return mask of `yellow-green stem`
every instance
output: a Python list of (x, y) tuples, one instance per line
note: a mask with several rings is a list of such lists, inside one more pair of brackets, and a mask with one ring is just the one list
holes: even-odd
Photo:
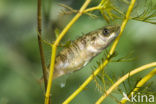
[[(156, 75), (156, 68), (154, 69), (143, 78), (138, 82), (136, 86), (133, 90), (129, 95), (128, 98), (130, 98), (132, 94), (133, 94), (138, 91), (140, 87), (141, 87), (150, 79), (155, 75)], [(124, 100), (120, 100), (122, 101), (119, 103), (124, 104), (128, 101), (126, 99), (122, 99)]]
[(51, 62), (50, 66), (50, 70), (48, 82), (47, 89), (45, 96), (45, 104), (48, 104), (49, 102), (49, 98), (52, 84), (53, 76), (53, 72), (55, 63), (56, 51), (58, 45), (61, 40), (66, 33), (69, 29), (77, 20), (82, 14), (86, 7), (87, 7), (91, 0), (86, 0), (82, 7), (81, 6), (80, 10), (76, 15), (67, 25), (60, 34), (52, 46)]
[(52, 84), (52, 80), (49, 79), (53, 79), (53, 74), (55, 62), (56, 50), (57, 47), (54, 45), (52, 47), (52, 54), (50, 66), (50, 70), (48, 83), (45, 97), (45, 104), (49, 104), (50, 93)]
[(111, 86), (105, 93), (106, 94), (104, 94), (100, 97), (96, 103), (96, 104), (100, 104), (112, 91), (116, 88), (124, 81), (128, 78), (135, 74), (144, 70), (152, 67), (156, 67), (156, 62), (152, 62), (154, 63), (147, 64), (135, 69), (132, 71), (128, 73), (122, 77)]
[(123, 22), (122, 23), (120, 33), (116, 40), (115, 41), (110, 51), (110, 55), (113, 54), (114, 51), (117, 45), (121, 35), (127, 23), (129, 18), (130, 18), (130, 13), (131, 13), (134, 6), (136, 0), (132, 0), (126, 14), (126, 16)]
[(85, 12), (82, 13), (88, 13), (86, 12), (97, 10), (101, 9), (101, 7), (99, 6), (94, 6), (96, 7), (89, 8), (83, 11)]

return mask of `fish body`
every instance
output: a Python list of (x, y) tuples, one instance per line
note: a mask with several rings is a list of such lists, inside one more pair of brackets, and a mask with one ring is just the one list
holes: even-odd
[(106, 26), (104, 27), (88, 33), (87, 34), (80, 37), (74, 41), (69, 45), (69, 47), (64, 48), (58, 55), (56, 58), (55, 63), (55, 65), (53, 77), (54, 79), (61, 76), (72, 72), (80, 69), (88, 63), (92, 58), (98, 54), (103, 50), (117, 37), (120, 30), (120, 27), (118, 26)]

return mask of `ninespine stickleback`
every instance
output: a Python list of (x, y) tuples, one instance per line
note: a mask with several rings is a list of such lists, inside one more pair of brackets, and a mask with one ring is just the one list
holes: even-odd
[(54, 79), (66, 74), (80, 69), (88, 63), (92, 58), (98, 54), (103, 50), (118, 36), (120, 29), (120, 27), (118, 26), (105, 26), (105, 27), (98, 29), (94, 31), (90, 32), (85, 35), (82, 36), (70, 43), (69, 47), (64, 48), (57, 56), (56, 58), (54, 72), (53, 77)]

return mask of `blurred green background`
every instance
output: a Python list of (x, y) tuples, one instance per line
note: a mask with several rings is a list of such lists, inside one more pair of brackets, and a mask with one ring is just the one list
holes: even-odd
[[(44, 88), (43, 83), (40, 82), (40, 78), (42, 77), (42, 73), (39, 52), (37, 38), (37, 21), (36, 17), (37, 13), (37, 0), (0, 0), (0, 104), (43, 104), (44, 100)], [(145, 64), (156, 61), (156, 25), (132, 20), (130, 20), (127, 25), (120, 40), (116, 50), (118, 54), (114, 59), (117, 59), (121, 57), (125, 56), (131, 52), (133, 52), (132, 57), (135, 57), (135, 60), (128, 62), (116, 62), (108, 64), (105, 70), (108, 75), (112, 78), (114, 82), (124, 74), (128, 72), (133, 69)], [(44, 39), (49, 41), (53, 41), (55, 36), (53, 31), (56, 27), (62, 29), (69, 21), (73, 16), (73, 15), (60, 16), (59, 14), (63, 8), (57, 4), (62, 3), (69, 5), (75, 9), (80, 8), (84, 1), (82, 0), (76, 1), (78, 0), (44, 0), (42, 9), (43, 13), (43, 29)], [(85, 67), (81, 70), (71, 74), (64, 76), (53, 81), (54, 83), (52, 89), (52, 100), (53, 104), (60, 104), (73, 92), (80, 86), (83, 82), (93, 71), (93, 66), (98, 64), (95, 62), (99, 60), (103, 57), (104, 52), (103, 52), (95, 58)], [(75, 39), (83, 34), (101, 27), (107, 24), (99, 12), (95, 12), (99, 17), (94, 19), (90, 17), (85, 15), (80, 18), (71, 28), (67, 34), (63, 39), (63, 44), (66, 41)], [(94, 80), (70, 103), (73, 104), (92, 104), (100, 97), (102, 93), (97, 90), (96, 85)], [(138, 80), (149, 72), (151, 70), (146, 70), (130, 78), (131, 87), (126, 81), (125, 85), (128, 91), (130, 91)], [(51, 50), (50, 47), (44, 44), (44, 48), (46, 59), (46, 63), (48, 66), (50, 59), (50, 54)], [(156, 77), (154, 77), (147, 83), (153, 82), (151, 86), (147, 89), (152, 92), (156, 92), (156, 83), (154, 82)], [(108, 97), (103, 103), (108, 104), (116, 104), (117, 102), (112, 97)], [(115, 91), (112, 95), (119, 101), (121, 100), (122, 96), (119, 92)], [(117, 20), (112, 22), (111, 24), (121, 24), (121, 20)], [(89, 6), (95, 6), (99, 2), (93, 1)], [(122, 91), (126, 91), (125, 87), (121, 83), (120, 87)], [(107, 88), (111, 85), (108, 80), (108, 84)], [(61, 86), (63, 82), (66, 86), (62, 87)], [(156, 1), (153, 0), (153, 3), (156, 3)], [(140, 1), (140, 3), (144, 1)], [(156, 102), (152, 104), (156, 104)]]

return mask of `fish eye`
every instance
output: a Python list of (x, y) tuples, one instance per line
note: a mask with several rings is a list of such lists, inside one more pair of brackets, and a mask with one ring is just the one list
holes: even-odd
[(103, 35), (107, 36), (108, 34), (109, 36), (110, 31), (106, 28), (104, 28), (103, 33)]

